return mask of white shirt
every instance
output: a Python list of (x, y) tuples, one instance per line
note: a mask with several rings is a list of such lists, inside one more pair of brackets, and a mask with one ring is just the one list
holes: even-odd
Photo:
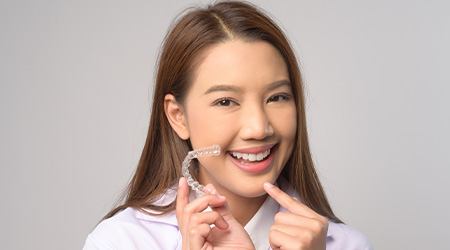
[[(122, 249), (130, 250), (153, 249), (181, 249), (182, 245), (182, 240), (177, 221), (175, 210), (163, 216), (152, 216), (129, 207), (119, 212), (112, 217), (102, 221), (95, 228), (87, 237), (83, 250), (90, 250), (99, 249), (103, 250)], [(276, 213), (285, 209), (281, 206), (269, 196), (257, 212), (244, 227), (249, 234), (257, 250), (266, 250), (270, 249), (268, 234)], [(333, 250), (371, 250), (373, 249), (366, 236), (360, 232), (347, 225), (330, 221), (328, 227), (326, 242), (326, 249)], [(167, 204), (176, 199), (176, 186), (169, 189), (156, 203), (161, 205)], [(301, 201), (299, 196), (287, 181), (281, 180), (280, 187), (283, 191)], [(192, 191), (190, 199), (196, 198)]]

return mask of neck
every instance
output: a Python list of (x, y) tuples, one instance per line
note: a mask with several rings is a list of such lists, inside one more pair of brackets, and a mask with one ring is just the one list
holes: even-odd
[(219, 193), (227, 197), (227, 201), (231, 212), (234, 218), (244, 227), (256, 213), (262, 205), (267, 197), (267, 194), (257, 197), (249, 198), (240, 196), (230, 192), (226, 189), (221, 189), (217, 187)]
[(260, 197), (251, 198), (241, 197), (234, 199), (235, 198), (228, 199), (229, 205), (234, 218), (243, 226), (245, 226), (256, 213), (260, 207), (261, 207), (265, 200), (267, 196), (268, 195), (264, 195)]

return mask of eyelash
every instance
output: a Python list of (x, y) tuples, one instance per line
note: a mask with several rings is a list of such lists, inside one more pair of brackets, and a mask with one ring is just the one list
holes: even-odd
[[(237, 105), (239, 104), (231, 98), (227, 97), (223, 97), (213, 102), (213, 106), (225, 107), (229, 107), (231, 103), (231, 102), (236, 104)], [(281, 97), (283, 99), (280, 101), (289, 101), (291, 97), (289, 94), (277, 94), (268, 98), (268, 102), (273, 99)], [(224, 104), (226, 103), (227, 105)]]
[(222, 97), (224, 98), (221, 98), (213, 102), (213, 106), (226, 107), (230, 106), (228, 105), (224, 105), (223, 101), (224, 102), (228, 102), (226, 103), (234, 102), (236, 104), (238, 103), (236, 102), (231, 98), (227, 97)]
[(270, 100), (276, 97), (280, 97), (284, 99), (281, 101), (289, 101), (291, 96), (287, 94), (276, 94), (276, 95), (269, 97), (268, 101), (269, 100)]

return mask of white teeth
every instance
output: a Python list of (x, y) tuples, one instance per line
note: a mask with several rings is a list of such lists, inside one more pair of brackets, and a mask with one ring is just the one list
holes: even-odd
[(249, 153), (231, 152), (231, 153), (235, 158), (239, 159), (243, 159), (249, 161), (260, 161), (267, 157), (270, 153), (270, 149), (267, 150), (261, 153), (255, 154)]

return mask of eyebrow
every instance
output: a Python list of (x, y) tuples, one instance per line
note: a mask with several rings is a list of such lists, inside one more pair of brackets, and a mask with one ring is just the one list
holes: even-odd
[[(219, 85), (215, 85), (209, 88), (204, 94), (205, 95), (214, 92), (222, 91), (237, 92), (242, 92), (242, 90), (240, 87), (233, 85), (227, 85), (221, 84)], [(269, 84), (266, 88), (266, 89), (270, 91), (286, 85), (290, 87), (291, 85), (290, 81), (285, 79), (277, 81), (276, 81)]]

